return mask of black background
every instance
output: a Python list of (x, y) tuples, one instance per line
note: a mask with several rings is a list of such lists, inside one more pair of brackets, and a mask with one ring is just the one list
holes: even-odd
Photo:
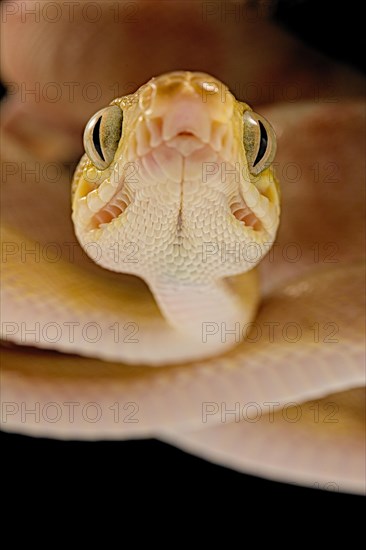
[[(337, 530), (344, 522), (341, 514), (352, 505), (358, 507), (361, 497), (273, 482), (238, 473), (226, 468), (214, 465), (155, 440), (110, 442), (63, 442), (2, 433), (1, 438), (6, 450), (2, 471), (3, 481), (8, 481), (10, 490), (5, 495), (5, 501), (16, 514), (20, 507), (26, 512), (31, 510), (34, 495), (42, 498), (42, 506), (38, 511), (41, 523), (64, 498), (66, 503), (64, 522), (72, 520), (83, 510), (89, 514), (88, 532), (93, 531), (98, 521), (98, 510), (102, 508), (113, 517), (118, 516), (120, 524), (126, 527), (126, 518), (137, 517), (143, 512), (161, 514), (162, 521), (168, 511), (174, 512), (177, 501), (187, 498), (189, 505), (182, 520), (193, 522), (193, 509), (200, 509), (213, 518), (226, 514), (241, 515), (239, 526), (246, 524), (246, 510), (256, 511), (265, 518), (271, 512), (279, 512), (283, 520), (278, 529), (284, 528), (290, 516), (303, 522), (304, 531), (313, 529), (315, 521), (323, 522), (326, 534)], [(365, 50), (364, 35), (364, 19), (357, 11), (357, 2), (338, 3), (316, 1), (287, 0), (278, 2), (275, 19), (315, 48), (338, 60), (361, 69)], [(297, 503), (306, 501), (306, 511), (300, 513)], [(329, 525), (324, 518), (330, 511), (332, 520)], [(354, 535), (355, 522), (349, 525)], [(139, 533), (134, 532), (135, 540), (139, 541)], [(17, 532), (12, 532), (13, 540), (17, 539)], [(194, 520), (204, 520), (196, 515)], [(206, 525), (212, 530), (216, 525)]]

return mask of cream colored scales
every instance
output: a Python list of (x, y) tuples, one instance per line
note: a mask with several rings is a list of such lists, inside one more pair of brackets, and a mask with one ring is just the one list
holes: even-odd
[[(278, 188), (271, 168), (276, 142), (271, 126), (245, 104), (235, 100), (225, 86), (209, 75), (181, 72), (154, 78), (134, 94), (117, 100), (90, 119), (85, 134), (85, 152), (73, 179), (72, 223), (70, 219), (70, 176), (67, 169), (50, 186), (47, 163), (34, 158), (8, 135), (5, 161), (12, 166), (38, 162), (41, 178), (34, 184), (17, 173), (8, 176), (2, 194), (2, 337), (8, 344), (3, 350), (2, 381), (3, 429), (20, 433), (61, 438), (101, 439), (155, 436), (218, 462), (251, 473), (323, 487), (333, 483), (343, 490), (362, 491), (364, 486), (364, 458), (361, 390), (339, 393), (364, 385), (363, 274), (358, 244), (360, 232), (360, 178), (347, 166), (357, 166), (353, 140), (343, 140), (341, 131), (322, 134), (324, 120), (337, 120), (339, 127), (361, 132), (362, 108), (347, 108), (347, 126), (331, 104), (273, 105), (268, 111), (280, 138), (278, 161), (281, 176), (297, 162), (303, 171), (299, 182), (283, 185), (282, 223), (273, 249), (279, 218)], [(339, 143), (318, 166), (334, 160), (338, 145), (353, 161), (340, 160), (340, 183), (333, 188), (308, 179), (316, 154), (327, 154), (327, 142)], [(261, 294), (254, 268), (270, 249), (274, 255), (261, 262)], [(295, 247), (303, 254), (297, 263), (289, 260)], [(285, 420), (296, 414), (302, 416), (296, 423)], [(314, 405), (309, 400), (325, 398)], [(275, 415), (270, 423), (272, 405)]]

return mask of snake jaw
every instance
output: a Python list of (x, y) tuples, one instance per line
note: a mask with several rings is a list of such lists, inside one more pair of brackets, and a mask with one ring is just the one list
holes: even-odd
[(177, 150), (184, 157), (188, 157), (194, 152), (203, 148), (205, 144), (197, 138), (190, 132), (180, 132), (179, 134), (168, 141), (166, 143), (167, 146)]

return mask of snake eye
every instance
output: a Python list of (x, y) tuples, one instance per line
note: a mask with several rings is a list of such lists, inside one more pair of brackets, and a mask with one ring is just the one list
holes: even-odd
[(256, 175), (269, 167), (273, 160), (276, 152), (276, 138), (274, 130), (267, 120), (261, 116), (251, 111), (246, 111), (243, 116), (244, 127), (243, 134), (243, 140), (248, 162), (249, 170), (252, 174)]
[(84, 146), (86, 154), (97, 169), (104, 170), (110, 165), (114, 158), (121, 137), (122, 131), (123, 113), (119, 106), (113, 105), (105, 108), (97, 112), (89, 121), (86, 126), (84, 133)]

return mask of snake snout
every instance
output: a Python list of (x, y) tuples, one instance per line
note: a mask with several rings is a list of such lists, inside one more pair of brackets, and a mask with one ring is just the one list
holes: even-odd
[(161, 138), (166, 142), (176, 138), (195, 138), (204, 144), (209, 144), (213, 129), (217, 124), (227, 127), (232, 120), (234, 103), (234, 98), (222, 84), (212, 77), (203, 73), (193, 73), (186, 71), (180, 71), (152, 79), (140, 92), (139, 107), (141, 118), (145, 120), (148, 126), (154, 126), (154, 122), (160, 121)]
[(210, 138), (211, 126), (211, 120), (207, 109), (203, 108), (202, 104), (198, 99), (192, 98), (181, 98), (172, 108), (167, 111), (163, 117), (162, 134), (165, 142), (177, 136), (192, 136), (197, 138), (207, 144)]

